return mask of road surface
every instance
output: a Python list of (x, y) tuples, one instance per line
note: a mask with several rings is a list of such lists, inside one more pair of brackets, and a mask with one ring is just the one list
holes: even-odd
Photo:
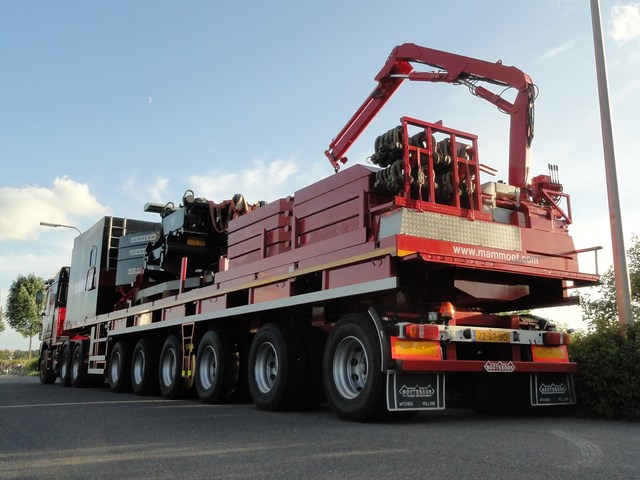
[(137, 397), (131, 394), (114, 394), (106, 388), (90, 389), (63, 388), (59, 385), (40, 385), (36, 377), (0, 377), (0, 479), (55, 479), (91, 478), (96, 479), (206, 479), (448, 479), (640, 479), (640, 424), (545, 416), (513, 417), (483, 416), (469, 410), (454, 409), (420, 414), (409, 421), (365, 424), (341, 421), (326, 406), (312, 412), (274, 413), (257, 411), (252, 405), (205, 406), (196, 400), (169, 401), (159, 397)]

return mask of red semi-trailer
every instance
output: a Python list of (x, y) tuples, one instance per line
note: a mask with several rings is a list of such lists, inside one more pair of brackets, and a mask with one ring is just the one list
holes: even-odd
[[(186, 192), (181, 204), (146, 204), (145, 211), (160, 215), (159, 223), (107, 216), (75, 239), (70, 267), (64, 267), (50, 283), (43, 327), (40, 361), (40, 381), (77, 387), (108, 381), (112, 391), (178, 397), (193, 389), (204, 403), (220, 403), (250, 398), (260, 410), (310, 409), (326, 399), (338, 416), (357, 421), (445, 407), (447, 390), (461, 392), (479, 408), (507, 409), (519, 402), (534, 406), (575, 404), (572, 374), (577, 370), (566, 354), (569, 336), (544, 319), (517, 311), (573, 303), (572, 288), (596, 284), (598, 275), (580, 271), (577, 251), (567, 230), (572, 220), (569, 197), (558, 180), (557, 167), (551, 166), (549, 174), (529, 178), (529, 149), (533, 136), (534, 84), (518, 69), (404, 43), (394, 49), (377, 78), (377, 86), (325, 152), (337, 173), (272, 203), (249, 204), (240, 194), (218, 204)], [(357, 165), (339, 172), (347, 150), (404, 80), (460, 83), (511, 116), (508, 183), (479, 181), (481, 175), (496, 171), (480, 162), (476, 135), (407, 117), (376, 139), (370, 166)], [(517, 90), (513, 103), (483, 87), (481, 83)], [(415, 71), (415, 65), (428, 65), (433, 71)]]

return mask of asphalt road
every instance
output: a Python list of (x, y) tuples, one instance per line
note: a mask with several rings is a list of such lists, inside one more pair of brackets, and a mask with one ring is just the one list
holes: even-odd
[(208, 406), (193, 400), (168, 401), (158, 397), (137, 397), (131, 394), (114, 394), (106, 388), (92, 389), (63, 388), (59, 385), (40, 385), (36, 377), (0, 377), (0, 478), (113, 479), (164, 478), (197, 479), (213, 478), (236, 479), (534, 479), (640, 479), (640, 425), (636, 424), (545, 416), (513, 417), (482, 416), (468, 410), (453, 409), (421, 414), (405, 422), (358, 424), (339, 420), (326, 406), (314, 412), (272, 413), (258, 411), (251, 405)]

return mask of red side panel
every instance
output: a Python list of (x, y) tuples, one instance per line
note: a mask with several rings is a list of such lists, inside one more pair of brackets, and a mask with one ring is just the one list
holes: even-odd
[(66, 308), (61, 306), (58, 310), (57, 321), (55, 335), (55, 339), (59, 338), (61, 335), (63, 331), (64, 327), (64, 323), (66, 319)]

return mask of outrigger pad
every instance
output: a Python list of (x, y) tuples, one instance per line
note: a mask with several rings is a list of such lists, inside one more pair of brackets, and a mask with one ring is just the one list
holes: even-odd
[(571, 405), (576, 403), (576, 398), (573, 380), (573, 375), (569, 373), (539, 373), (530, 375), (530, 383), (531, 405), (536, 406)]
[(444, 374), (434, 373), (421, 373), (387, 372), (387, 406), (389, 411), (410, 410), (433, 410), (445, 408), (445, 378)]

